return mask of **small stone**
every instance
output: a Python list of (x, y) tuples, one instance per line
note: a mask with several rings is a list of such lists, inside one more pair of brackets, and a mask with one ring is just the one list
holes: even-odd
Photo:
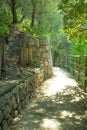
[(15, 118), (18, 114), (18, 111), (16, 110), (15, 109), (14, 116)]

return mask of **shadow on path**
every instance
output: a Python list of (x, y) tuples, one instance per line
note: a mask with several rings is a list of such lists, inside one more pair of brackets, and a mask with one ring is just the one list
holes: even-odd
[[(87, 99), (86, 101), (87, 96), (85, 92), (78, 87), (78, 85), (74, 79), (66, 72), (58, 68), (54, 68), (54, 76), (50, 79), (46, 80), (42, 85), (41, 88), (41, 92), (42, 94), (35, 99), (32, 100), (31, 103), (26, 106), (26, 107), (19, 116), (15, 118), (10, 130), (87, 130)], [(36, 93), (39, 94), (40, 92)]]

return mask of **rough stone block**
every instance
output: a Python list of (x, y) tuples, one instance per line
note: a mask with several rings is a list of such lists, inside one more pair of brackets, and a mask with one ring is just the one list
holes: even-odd
[(18, 104), (18, 108), (17, 109), (19, 114), (22, 110), (22, 108), (21, 104), (22, 103)]
[(5, 108), (3, 110), (4, 118), (6, 119), (10, 116), (11, 110), (10, 106), (9, 105), (5, 105)]
[(0, 108), (2, 111), (5, 105), (5, 102), (4, 97), (0, 97)]
[(7, 119), (6, 121), (5, 119), (2, 123), (2, 130), (6, 130), (8, 127)]
[(8, 126), (10, 125), (13, 119), (12, 116), (10, 116), (7, 118), (7, 122)]
[(3, 119), (3, 114), (1, 110), (0, 111), (0, 125)]
[(11, 110), (16, 109), (17, 108), (17, 104), (15, 96), (13, 95), (10, 101), (10, 106)]
[(1, 126), (0, 125), (0, 130), (2, 130)]

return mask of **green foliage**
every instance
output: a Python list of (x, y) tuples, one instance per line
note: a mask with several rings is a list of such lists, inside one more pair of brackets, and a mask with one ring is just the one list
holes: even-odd
[(32, 28), (37, 36), (47, 38), (49, 38), (52, 32), (55, 31), (55, 24), (56, 26), (57, 31), (58, 29), (58, 13), (57, 0), (51, 1), (53, 0), (43, 0), (45, 1), (40, 0), (38, 1), (34, 1), (36, 6), (35, 5), (36, 10), (34, 11), (36, 11), (35, 18), (35, 22), (33, 28)]
[(9, 34), (9, 29), (7, 25), (2, 23), (0, 23), (0, 36), (5, 36)]
[(62, 12), (63, 16), (64, 28), (65, 33), (69, 34), (69, 36), (68, 40), (71, 41), (75, 41), (77, 38), (80, 42), (81, 44), (83, 41), (83, 36), (86, 40), (87, 38), (87, 28), (86, 30), (85, 25), (87, 22), (87, 1), (85, 0), (61, 0), (61, 3), (59, 8)]
[(55, 20), (54, 24), (55, 22), (54, 27), (54, 29), (52, 33), (51, 34), (51, 40), (50, 38), (51, 44), (53, 59), (53, 60), (54, 66), (56, 62), (60, 60), (57, 59), (63, 59), (61, 58), (65, 55), (69, 55), (69, 47), (70, 45), (67, 41), (67, 35), (65, 35), (62, 28), (63, 24), (62, 17), (60, 13), (58, 12), (56, 16), (55, 15), (57, 22), (57, 24)]
[(16, 25), (19, 29), (21, 31), (28, 33), (30, 29), (30, 20), (27, 18), (25, 19), (20, 23)]
[(12, 24), (11, 23), (11, 14), (9, 8), (2, 6), (0, 9), (0, 36), (4, 36), (8, 35), (9, 31), (8, 25)]
[(76, 55), (87, 55), (87, 44), (82, 44), (84, 45), (80, 44), (75, 44), (71, 46), (70, 50), (71, 54)]
[(5, 7), (1, 8), (0, 11), (0, 23), (9, 24), (11, 24), (11, 20), (12, 18), (9, 8), (5, 8), (7, 7), (3, 8)]

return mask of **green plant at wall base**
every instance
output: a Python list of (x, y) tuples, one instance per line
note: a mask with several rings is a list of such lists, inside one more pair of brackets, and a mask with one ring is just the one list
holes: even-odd
[(31, 60), (31, 64), (32, 66), (35, 62), (35, 59), (32, 58)]

